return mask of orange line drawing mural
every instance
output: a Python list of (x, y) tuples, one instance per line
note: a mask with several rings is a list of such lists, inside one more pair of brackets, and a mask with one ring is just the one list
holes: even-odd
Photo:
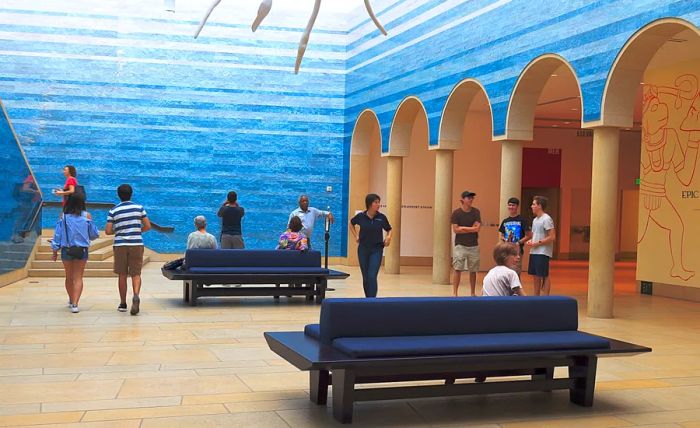
[[(687, 281), (695, 275), (695, 271), (687, 269), (684, 264), (683, 245), (685, 227), (683, 219), (674, 203), (668, 196), (669, 180), (675, 178), (683, 186), (689, 186), (692, 181), (696, 168), (700, 138), (700, 93), (698, 93), (698, 77), (691, 74), (684, 74), (675, 79), (673, 87), (648, 84), (643, 87), (642, 149), (640, 191), (640, 218), (638, 244), (644, 239), (651, 219), (658, 227), (668, 232), (668, 242), (672, 263), (669, 276)], [(671, 124), (670, 116), (683, 117), (681, 123)], [(688, 139), (684, 149), (682, 140)]]

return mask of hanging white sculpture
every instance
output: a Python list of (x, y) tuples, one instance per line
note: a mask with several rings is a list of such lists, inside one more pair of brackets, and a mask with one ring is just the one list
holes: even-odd
[[(320, 8), (321, 0), (315, 0), (315, 4), (311, 16), (303, 33), (299, 44), (295, 66), (295, 73), (297, 75), (307, 46), (310, 34), (312, 30)], [(261, 23), (271, 10), (272, 4), (272, 0), (263, 0), (259, 6), (258, 13), (251, 27), (252, 31), (255, 32)], [(194, 35), (195, 40), (202, 30), (213, 10), (217, 7), (221, 0), (214, 0), (203, 17)], [(365, 6), (370, 17), (374, 23), (383, 35), (387, 35), (386, 31), (378, 20), (371, 7), (370, 0), (364, 0)]]

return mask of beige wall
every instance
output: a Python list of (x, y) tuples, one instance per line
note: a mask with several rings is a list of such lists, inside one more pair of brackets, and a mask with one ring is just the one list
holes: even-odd
[[(386, 205), (386, 188), (387, 160), (381, 157), (381, 144), (371, 144), (369, 154), (369, 193), (377, 193), (382, 199), (382, 204)], [(356, 210), (365, 210), (364, 199), (363, 196), (360, 205)]]
[[(643, 114), (642, 126), (643, 138), (651, 142), (651, 146), (643, 145), (640, 150), (643, 165), (648, 165), (649, 169), (642, 173), (642, 186), (639, 201), (639, 233), (637, 279), (679, 286), (700, 288), (700, 248), (697, 244), (697, 238), (700, 234), (700, 198), (683, 198), (684, 192), (700, 192), (700, 174), (698, 170), (697, 149), (688, 148), (691, 131), (700, 132), (700, 124), (697, 117), (688, 117), (692, 105), (698, 109), (700, 61), (675, 64), (663, 69), (648, 70), (645, 75), (643, 93), (649, 107)], [(651, 183), (661, 189), (658, 193), (645, 192), (645, 183)], [(660, 168), (653, 167), (658, 160)]]
[(433, 239), (433, 214), (435, 171), (435, 153), (428, 150), (428, 133), (427, 122), (419, 114), (415, 120), (411, 136), (409, 156), (404, 158), (403, 164), (402, 198), (401, 257), (432, 257)]

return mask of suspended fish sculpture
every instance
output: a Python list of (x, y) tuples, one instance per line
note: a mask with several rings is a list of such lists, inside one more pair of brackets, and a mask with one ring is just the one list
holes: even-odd
[[(299, 70), (309, 39), (311, 33), (320, 9), (321, 0), (315, 0), (314, 7), (311, 16), (303, 33), (298, 47), (297, 56), (295, 64), (295, 74), (298, 74)], [(255, 32), (264, 19), (269, 13), (272, 7), (272, 0), (263, 0), (259, 6), (258, 13), (251, 27), (252, 31)], [(198, 37), (212, 12), (219, 4), (222, 0), (214, 0), (200, 22), (194, 36), (195, 40)], [(364, 0), (365, 7), (370, 17), (376, 26), (383, 35), (387, 35), (386, 31), (377, 18), (373, 11), (369, 0)]]

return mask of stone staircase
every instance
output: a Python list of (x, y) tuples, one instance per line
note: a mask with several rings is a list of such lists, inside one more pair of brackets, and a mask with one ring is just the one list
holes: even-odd
[[(100, 237), (92, 242), (89, 251), (89, 256), (84, 275), (86, 277), (116, 277), (117, 275), (113, 273), (113, 237), (104, 235), (104, 232), (100, 232)], [(51, 230), (43, 232), (40, 245), (34, 259), (28, 272), (30, 277), (65, 277), (63, 266), (60, 260), (60, 253), (57, 261), (52, 261), (52, 252), (49, 242), (54, 231)], [(144, 265), (148, 263), (151, 259), (146, 255), (144, 255)]]

